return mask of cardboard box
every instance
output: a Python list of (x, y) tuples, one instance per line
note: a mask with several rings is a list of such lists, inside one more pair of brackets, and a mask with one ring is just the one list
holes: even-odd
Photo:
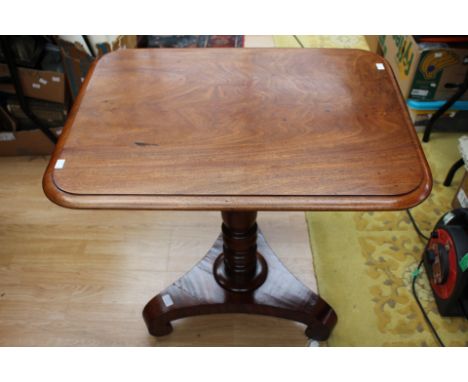
[[(25, 68), (18, 68), (18, 72), (22, 86), (23, 92), (25, 96), (38, 99), (59, 103), (65, 103), (65, 78), (63, 73)], [(13, 84), (0, 84), (0, 91), (10, 94), (15, 94), (15, 90)], [(0, 77), (4, 77), (9, 76), (9, 71), (6, 64), (0, 64)]]
[(465, 170), (461, 183), (458, 189), (452, 202), (452, 204), (453, 208), (468, 208), (468, 174)]
[[(55, 127), (64, 126), (67, 115), (67, 110), (63, 104), (54, 103), (36, 100), (29, 100), (29, 107), (32, 113), (41, 121), (44, 126), (51, 127)], [(37, 128), (34, 122), (29, 119), (24, 113), (16, 97), (12, 97), (7, 100), (5, 107), (11, 117), (15, 119), (18, 125), (18, 130), (25, 130)]]
[[(36, 128), (30, 130), (18, 131), (16, 122), (5, 108), (0, 107), (0, 156), (36, 155), (48, 155), (52, 153), (55, 146), (45, 135), (42, 131)], [(58, 127), (56, 128), (51, 128), (50, 130), (59, 135), (63, 127)]]
[[(404, 97), (421, 100), (447, 100), (458, 90), (452, 86), (463, 82), (468, 66), (468, 47), (458, 48), (449, 47), (445, 44), (425, 43), (418, 44), (412, 35), (389, 35), (379, 37), (379, 42), (384, 56), (392, 67), (402, 93)], [(461, 99), (468, 100), (468, 91)]]
[(119, 35), (112, 43), (112, 50), (125, 49), (133, 49), (137, 48), (137, 36), (135, 35)]
[(109, 42), (107, 41), (95, 42), (95, 47), (97, 51), (97, 56), (98, 58), (109, 52), (121, 49), (132, 49), (137, 48), (137, 35), (118, 35), (114, 40)]
[[(0, 131), (0, 156), (38, 155), (50, 155), (53, 151), (55, 146), (38, 128), (33, 130), (12, 132)], [(57, 134), (61, 131), (62, 128), (52, 128), (51, 130)]]
[(8, 112), (3, 106), (0, 106), (0, 133), (5, 132), (13, 132), (17, 130), (17, 126), (16, 122)]
[(73, 101), (75, 100), (79, 92), (81, 86), (94, 59), (86, 51), (83, 46), (77, 43), (73, 43), (60, 39), (59, 38), (58, 43), (60, 50), (70, 92)]
[(382, 52), (379, 43), (379, 36), (377, 35), (366, 35), (364, 36), (369, 47), (370, 51), (380, 55), (382, 55)]

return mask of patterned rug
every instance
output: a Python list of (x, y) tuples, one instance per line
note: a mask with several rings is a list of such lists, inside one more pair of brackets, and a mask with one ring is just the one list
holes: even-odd
[[(424, 246), (415, 232), (405, 212), (330, 212), (316, 213), (306, 213), (309, 228), (319, 292), (336, 309), (339, 318), (338, 324), (328, 342), (332, 346), (435, 346), (436, 342), (429, 330), (411, 292), (412, 273), (420, 259)], [(462, 171), (458, 173), (451, 187), (444, 187), (442, 183), (449, 168), (458, 158), (457, 145), (458, 134), (439, 133), (431, 136), (431, 141), (423, 146), (434, 177), (433, 191), (427, 200), (412, 210), (415, 219), (426, 236), (442, 214), (451, 209), (451, 203), (459, 183)], [(438, 313), (426, 275), (422, 273), (416, 285), (419, 298), (443, 341), (449, 346), (468, 346), (468, 321), (463, 318), (442, 318)]]
[(306, 48), (351, 48), (368, 50), (369, 48), (365, 39), (364, 36), (358, 35), (344, 36), (346, 35), (319, 35), (299, 36), (286, 35), (282, 36), (273, 36), (276, 47), (301, 47), (301, 45)]
[[(415, 301), (411, 291), (412, 274), (420, 259), (425, 243), (421, 242), (404, 211), (400, 212), (311, 212), (306, 214), (315, 266), (319, 292), (335, 309), (338, 315), (338, 323), (328, 341), (329, 346), (436, 346), (435, 341)], [(442, 183), (449, 168), (458, 158), (457, 141), (460, 134), (434, 133), (430, 142), (423, 145), (434, 179), (433, 191), (427, 200), (411, 211), (422, 231), (428, 234), (442, 214), (451, 209), (451, 204), (462, 174), (462, 170), (456, 175), (452, 187), (444, 187)], [(449, 346), (468, 346), (468, 321), (462, 318), (442, 318), (438, 313), (426, 275), (422, 273), (417, 282), (417, 290), (420, 300), (443, 341)], [(275, 46), (280, 47), (352, 48), (369, 49), (363, 36), (297, 36), (300, 42), (292, 36), (274, 36)]]
[(202, 48), (213, 47), (217, 48), (228, 47), (244, 47), (244, 35), (150, 35), (148, 36), (143, 36), (145, 40), (144, 45), (149, 48), (167, 48), (171, 47), (178, 48), (193, 48), (197, 47)]

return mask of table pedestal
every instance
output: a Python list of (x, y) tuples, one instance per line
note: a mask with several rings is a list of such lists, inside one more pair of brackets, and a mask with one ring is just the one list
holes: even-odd
[(171, 321), (185, 317), (208, 314), (231, 313), (243, 313), (273, 316), (301, 322), (307, 325), (305, 333), (309, 337), (316, 340), (323, 340), (327, 339), (336, 323), (337, 317), (333, 309), (322, 299), (303, 284), (287, 270), (267, 244), (256, 223), (257, 212), (222, 212), (222, 233), (204, 258), (187, 273), (147, 303), (142, 313), (150, 334), (157, 336), (168, 335), (172, 330)]

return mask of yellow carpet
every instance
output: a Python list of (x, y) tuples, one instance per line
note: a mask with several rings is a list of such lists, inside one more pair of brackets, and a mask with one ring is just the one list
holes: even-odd
[[(424, 245), (417, 236), (405, 212), (312, 212), (307, 215), (319, 292), (335, 309), (339, 317), (338, 324), (329, 340), (330, 346), (432, 346), (436, 344), (411, 293), (411, 273), (419, 262)], [(427, 234), (443, 213), (451, 209), (450, 205), (461, 175), (461, 170), (450, 188), (444, 187), (442, 183), (448, 169), (458, 157), (456, 149), (458, 134), (434, 134), (430, 142), (424, 148), (433, 173), (434, 185), (431, 197), (413, 210), (413, 215), (422, 230)], [(436, 329), (447, 346), (468, 346), (468, 321), (462, 318), (442, 318), (438, 313), (426, 276), (422, 273), (417, 284), (418, 295)]]
[[(364, 36), (355, 35), (351, 36), (339, 35), (330, 36), (324, 35), (314, 35), (304, 36), (296, 36), (305, 48), (352, 48), (368, 50), (369, 48)], [(291, 35), (286, 35), (282, 36), (273, 36), (276, 47), (295, 47), (299, 48), (301, 47), (298, 41)]]
[[(436, 344), (411, 293), (411, 274), (419, 261), (424, 245), (417, 236), (405, 212), (312, 212), (306, 214), (309, 225), (311, 243), (320, 294), (333, 306), (338, 315), (338, 323), (328, 342), (329, 346), (432, 346)], [(449, 167), (460, 157), (456, 148), (459, 134), (446, 134), (434, 133), (430, 142), (423, 145), (434, 179), (432, 195), (412, 212), (422, 231), (428, 233), (443, 213), (451, 209), (451, 202), (463, 171), (457, 174), (452, 187), (446, 188), (442, 184)], [(450, 346), (468, 346), (468, 322), (462, 318), (440, 318), (425, 273), (418, 278), (417, 289), (421, 301), (443, 341)], [(363, 36), (298, 36), (305, 47), (331, 47), (368, 49)], [(299, 46), (293, 36), (275, 36), (275, 42), (278, 47)]]

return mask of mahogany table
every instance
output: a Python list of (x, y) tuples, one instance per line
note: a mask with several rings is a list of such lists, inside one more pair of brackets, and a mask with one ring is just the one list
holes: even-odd
[(155, 297), (144, 308), (143, 315), (150, 333), (157, 336), (171, 333), (171, 320), (189, 316), (216, 313), (247, 313), (269, 315), (298, 321), (307, 325), (306, 335), (317, 340), (326, 340), (337, 321), (336, 314), (326, 302), (306, 287), (286, 269), (268, 246), (256, 223), (257, 210), (394, 210), (412, 207), (422, 201), (430, 192), (432, 182), (429, 169), (389, 65), (380, 56), (361, 50), (317, 49), (151, 49), (147, 50), (124, 50), (105, 55), (91, 69), (82, 87), (44, 177), (44, 191), (52, 201), (65, 207), (99, 209), (222, 210), (222, 232), (206, 256), (189, 272)]

